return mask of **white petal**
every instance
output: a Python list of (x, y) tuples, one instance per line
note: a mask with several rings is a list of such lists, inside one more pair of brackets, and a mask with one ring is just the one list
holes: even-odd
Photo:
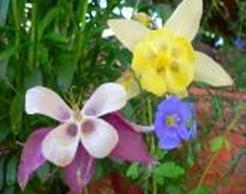
[(116, 80), (116, 84), (117, 83), (123, 86), (125, 89), (127, 93), (128, 99), (130, 99), (136, 96), (140, 93), (140, 89), (139, 84), (134, 76), (133, 72), (129, 70), (125, 71), (121, 76), (121, 77)]
[(119, 84), (115, 83), (105, 83), (98, 87), (86, 103), (82, 111), (82, 114), (88, 116), (98, 117), (112, 112), (117, 111), (123, 107), (124, 107), (127, 101), (127, 94), (124, 88), (124, 87)]
[(28, 114), (34, 114), (38, 113), (52, 118), (62, 122), (66, 121), (70, 118), (71, 114), (71, 110), (68, 106), (56, 93), (49, 89), (41, 86), (37, 86), (28, 90), (26, 93), (25, 100), (25, 109)]
[(201, 0), (183, 0), (179, 5), (171, 16), (164, 25), (173, 31), (175, 33), (179, 35), (187, 37), (189, 40), (193, 40), (199, 29), (201, 19), (203, 10), (203, 1)]
[(218, 87), (223, 86), (230, 86), (233, 84), (233, 80), (232, 79), (221, 66), (221, 65), (216, 62), (211, 58), (205, 54), (200, 52), (196, 52), (196, 56), (195, 75), (195, 80), (204, 82), (212, 86)]
[(134, 47), (138, 44), (139, 41), (143, 40), (143, 39), (150, 30), (142, 24), (138, 22), (133, 20), (119, 19), (111, 19), (113, 20), (109, 20), (108, 23), (109, 26), (115, 34), (115, 35), (123, 45), (131, 51), (133, 51)]
[(59, 126), (51, 131), (45, 138), (42, 143), (42, 152), (45, 158), (49, 161), (55, 164), (55, 165), (63, 167), (71, 163), (75, 156), (79, 141), (78, 129), (76, 125), (74, 124), (67, 124), (67, 123)]
[(105, 121), (101, 119), (85, 119), (82, 123), (81, 127), (82, 135), (81, 140), (83, 145), (90, 155), (91, 154), (93, 157), (98, 158), (103, 158), (107, 156), (108, 156), (118, 143), (119, 139), (117, 131), (109, 124)]

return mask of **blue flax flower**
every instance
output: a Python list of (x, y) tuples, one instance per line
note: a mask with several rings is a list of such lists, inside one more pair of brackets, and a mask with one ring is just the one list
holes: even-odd
[(196, 122), (194, 118), (194, 104), (190, 102), (180, 100), (178, 97), (173, 96), (169, 96), (166, 100), (162, 101), (159, 105), (155, 117), (155, 132), (159, 140), (159, 144), (161, 148), (169, 150), (176, 148), (180, 144), (182, 140), (184, 141), (188, 141), (196, 137), (197, 131), (197, 126)]

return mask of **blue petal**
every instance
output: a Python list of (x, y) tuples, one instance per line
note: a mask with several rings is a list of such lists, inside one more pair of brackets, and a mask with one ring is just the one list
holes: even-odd
[(169, 130), (167, 131), (166, 131), (164, 135), (160, 138), (159, 146), (164, 149), (169, 150), (176, 148), (180, 143), (180, 139), (176, 133), (177, 132)]

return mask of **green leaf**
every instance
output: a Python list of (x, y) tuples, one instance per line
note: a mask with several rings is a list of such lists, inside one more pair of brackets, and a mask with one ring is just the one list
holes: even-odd
[(217, 137), (211, 140), (210, 143), (210, 148), (211, 152), (216, 152), (225, 147), (225, 148), (229, 150), (230, 148), (230, 144), (226, 138), (221, 136)]
[(43, 79), (42, 70), (41, 72), (40, 68), (35, 68), (33, 71), (26, 76), (25, 77), (25, 87), (26, 89), (39, 85), (43, 85)]
[(211, 189), (207, 187), (203, 186), (197, 189), (195, 189), (189, 194), (211, 194)]
[(1, 124), (0, 127), (0, 143), (5, 140), (7, 136), (8, 136), (10, 132), (9, 131), (7, 126), (6, 128), (6, 124)]
[(126, 173), (126, 176), (130, 178), (135, 179), (139, 177), (139, 164), (138, 163), (134, 163), (132, 164), (131, 164)]
[(57, 69), (57, 78), (58, 84), (61, 90), (65, 91), (71, 86), (74, 74), (74, 68), (73, 64), (72, 64), (69, 56), (64, 55), (62, 56), (61, 56), (59, 61), (59, 65)]
[(40, 24), (39, 29), (39, 40), (41, 40), (41, 38), (44, 32), (47, 27), (48, 26), (54, 21), (59, 14), (60, 10), (60, 7), (56, 6), (58, 7), (54, 7), (52, 8), (48, 11), (43, 19)]
[(175, 185), (168, 185), (165, 190), (165, 193), (168, 194), (181, 194), (181, 192), (180, 188)]
[(0, 0), (0, 26), (4, 26), (6, 21), (7, 16), (9, 8), (9, 2), (11, 1), (7, 0)]
[(47, 163), (46, 163), (40, 167), (37, 171), (37, 175), (41, 182), (42, 183), (46, 182), (48, 180), (50, 173), (50, 165)]
[(1, 156), (0, 161), (0, 191), (3, 189), (4, 181), (5, 168), (3, 167), (5, 167), (5, 163), (6, 159), (5, 157)]
[(13, 99), (11, 104), (10, 111), (11, 130), (11, 131), (14, 135), (18, 135), (22, 127), (22, 122), (24, 106), (24, 96), (21, 94), (17, 94)]
[(6, 77), (6, 73), (7, 69), (8, 60), (0, 60), (0, 79)]
[(154, 174), (158, 174), (157, 175), (169, 178), (177, 178), (185, 174), (185, 170), (180, 166), (176, 164), (173, 162), (166, 162), (158, 166), (154, 169)]
[(15, 185), (16, 181), (16, 173), (18, 160), (16, 155), (15, 155), (11, 157), (7, 164), (6, 171), (6, 183), (8, 186), (12, 186)]

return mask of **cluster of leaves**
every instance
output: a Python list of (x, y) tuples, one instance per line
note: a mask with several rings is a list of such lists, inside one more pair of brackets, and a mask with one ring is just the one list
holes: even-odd
[[(36, 85), (44, 85), (53, 89), (62, 95), (69, 104), (81, 103), (95, 87), (104, 82), (113, 81), (130, 65), (132, 55), (112, 38), (103, 38), (102, 34), (107, 27), (107, 20), (111, 18), (122, 17), (124, 14), (123, 10), (131, 10), (127, 12), (139, 11), (148, 13), (154, 20), (158, 18), (166, 20), (179, 1), (152, 1), (122, 1), (112, 0), (108, 1), (98, 0), (76, 0), (72, 1), (60, 0), (43, 1), (39, 0), (0, 0), (0, 139), (0, 193), (7, 194), (20, 193), (17, 183), (16, 176), (17, 167), (20, 160), (20, 155), (23, 145), (31, 131), (40, 126), (53, 125), (52, 121), (43, 117), (35, 116), (30, 117), (24, 114), (24, 94), (27, 89)], [(189, 193), (186, 184), (186, 169), (194, 163), (195, 153), (199, 151), (200, 142), (193, 146), (184, 147), (183, 153), (189, 154), (169, 153), (150, 146), (151, 153), (161, 162), (153, 168), (142, 167), (138, 164), (126, 165), (117, 165), (107, 161), (99, 161), (97, 168), (97, 178), (102, 177), (108, 172), (114, 169), (126, 175), (129, 179), (143, 184), (146, 193), (151, 193), (151, 189), (157, 187), (158, 192), (172, 193)], [(204, 26), (197, 40), (197, 44), (203, 41), (214, 47), (218, 37), (223, 38), (224, 42), (223, 52), (228, 53), (234, 49), (233, 40), (238, 36), (245, 38), (245, 33), (242, 29), (245, 22), (245, 3), (242, 2), (239, 6), (238, 17), (241, 23), (238, 30), (234, 24), (232, 29), (234, 33), (227, 35), (211, 26), (212, 17), (220, 12), (215, 4), (211, 3), (205, 6), (213, 7), (211, 12), (205, 13)], [(64, 185), (58, 170), (51, 165), (47, 164), (40, 169), (24, 193), (63, 193), (68, 189)], [(124, 110), (125, 115), (132, 120), (147, 124), (152, 123), (153, 115), (148, 112), (149, 101), (154, 108), (158, 101), (147, 94), (143, 95), (132, 101)], [(236, 68), (231, 68), (235, 75), (237, 87), (246, 89), (245, 70), (242, 66), (246, 60), (241, 51), (234, 54), (229, 60)], [(217, 151), (223, 145), (228, 146), (228, 141), (221, 137), (212, 140), (211, 147), (212, 151)], [(220, 101), (214, 98), (215, 115), (219, 116), (221, 112)], [(147, 136), (146, 141), (150, 143), (155, 137)], [(206, 188), (200, 191), (206, 193)], [(157, 185), (152, 186), (152, 182)]]

